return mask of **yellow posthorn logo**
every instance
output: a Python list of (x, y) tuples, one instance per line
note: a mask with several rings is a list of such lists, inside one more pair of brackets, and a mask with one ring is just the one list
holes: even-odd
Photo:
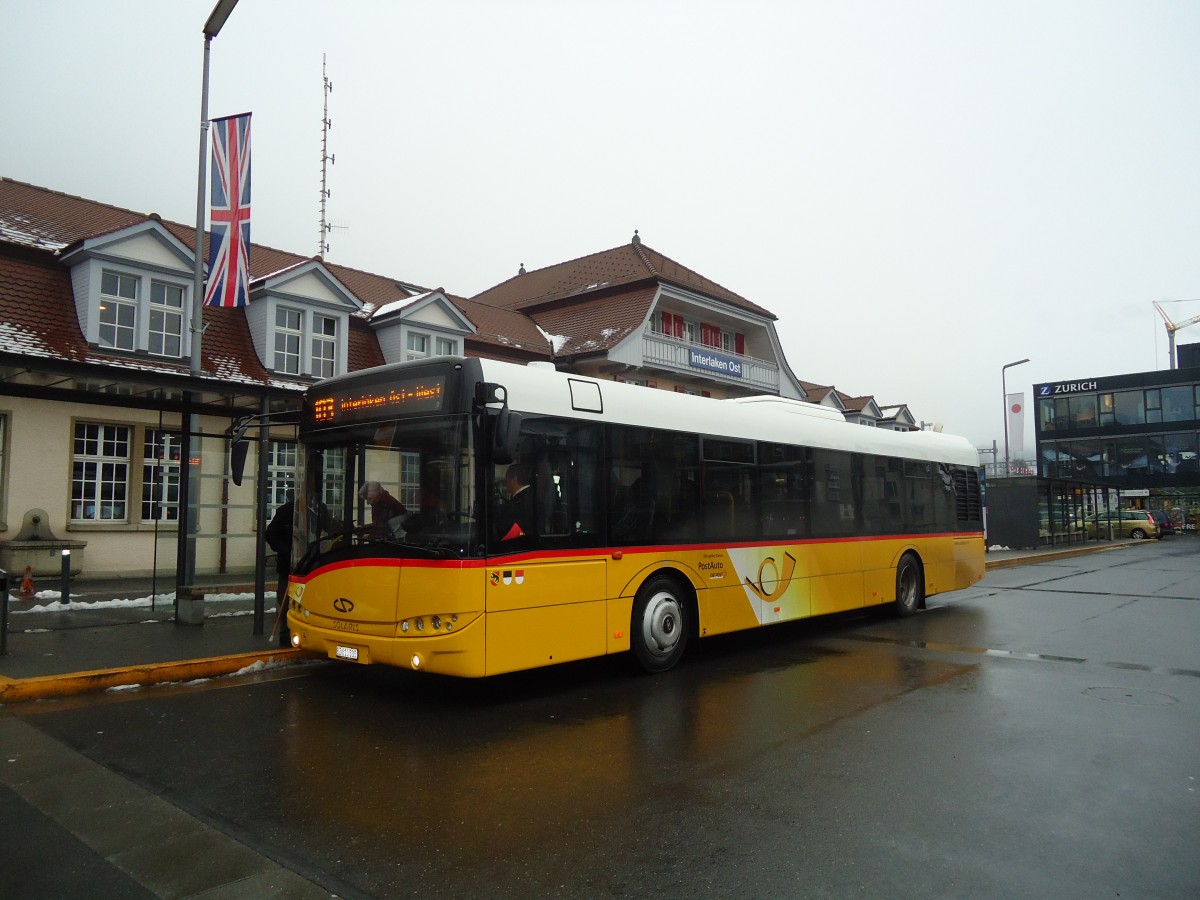
[(764, 601), (771, 602), (779, 598), (784, 592), (790, 582), (796, 566), (796, 558), (785, 550), (782, 576), (777, 570), (775, 557), (766, 557), (760, 565), (757, 575), (757, 583), (750, 577), (745, 577), (745, 583)]

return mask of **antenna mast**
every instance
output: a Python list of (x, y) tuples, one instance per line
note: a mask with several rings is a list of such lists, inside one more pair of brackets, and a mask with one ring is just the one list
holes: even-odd
[(327, 201), (331, 195), (327, 185), (327, 167), (335, 163), (335, 156), (328, 153), (328, 133), (331, 127), (331, 123), (328, 112), (328, 100), (333, 88), (332, 83), (326, 73), (326, 58), (324, 53), (322, 59), (322, 66), (324, 101), (322, 124), (321, 182), (320, 195), (320, 231), (317, 257), (323, 257), (329, 250), (329, 244), (326, 239), (328, 232), (332, 229), (332, 225), (328, 224), (326, 214)]

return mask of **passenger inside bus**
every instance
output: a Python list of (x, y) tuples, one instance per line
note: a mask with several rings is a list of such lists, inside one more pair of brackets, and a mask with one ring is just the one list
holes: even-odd
[(408, 513), (404, 505), (384, 488), (379, 481), (367, 481), (358, 494), (370, 506), (370, 522), (360, 525), (358, 530), (371, 540), (394, 536), (400, 525), (400, 518)]
[(530, 487), (531, 475), (529, 465), (517, 463), (509, 466), (505, 473), (505, 486), (508, 493), (508, 498), (503, 508), (499, 532), (501, 541), (510, 541), (535, 533), (534, 521), (534, 494)]

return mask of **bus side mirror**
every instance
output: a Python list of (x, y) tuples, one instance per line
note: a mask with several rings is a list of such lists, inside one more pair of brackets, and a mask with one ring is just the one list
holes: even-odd
[(493, 420), (492, 443), (492, 459), (495, 464), (507, 465), (512, 463), (516, 457), (519, 439), (519, 435), (522, 418), (520, 414), (511, 411), (507, 406), (503, 406)]
[(245, 463), (249, 448), (249, 443), (245, 438), (245, 434), (250, 422), (249, 418), (243, 418), (237, 422), (229, 429), (228, 433), (231, 444), (230, 455), (231, 479), (235, 485), (241, 486), (243, 480)]
[(241, 486), (244, 473), (245, 462), (248, 454), (249, 446), (249, 442), (243, 438), (234, 442), (231, 446), (230, 451), (231, 476), (233, 483), (237, 486)]

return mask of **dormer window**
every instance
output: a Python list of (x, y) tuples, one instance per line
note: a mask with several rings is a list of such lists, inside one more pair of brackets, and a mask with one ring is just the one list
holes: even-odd
[(133, 351), (136, 347), (138, 292), (138, 280), (135, 276), (106, 270), (102, 276), (99, 316), (99, 341), (101, 346), (114, 349)]
[(106, 269), (102, 271), (97, 322), (96, 339), (99, 346), (120, 351), (140, 351), (178, 359), (183, 353), (183, 327), (187, 291), (184, 285), (150, 278), (149, 302), (144, 304), (143, 278), (131, 273)]
[(293, 375), (310, 375), (321, 379), (343, 373), (344, 367), (339, 369), (339, 357), (344, 351), (342, 347), (344, 325), (339, 317), (324, 314), (313, 309), (277, 304), (274, 311), (271, 367), (280, 374)]
[(151, 298), (149, 324), (148, 347), (150, 353), (160, 355), (177, 357), (181, 356), (184, 312), (184, 290), (182, 286), (155, 280), (151, 282)]
[(406, 361), (410, 361), (425, 358), (429, 356), (429, 336), (418, 332), (409, 331), (407, 335), (406, 348)]
[(301, 372), (302, 323), (303, 315), (300, 310), (280, 306), (276, 308), (275, 325), (273, 366), (276, 371), (286, 374), (297, 375)]
[(319, 378), (328, 378), (336, 374), (337, 348), (337, 320), (331, 317), (318, 314), (313, 315), (312, 360), (312, 374)]

